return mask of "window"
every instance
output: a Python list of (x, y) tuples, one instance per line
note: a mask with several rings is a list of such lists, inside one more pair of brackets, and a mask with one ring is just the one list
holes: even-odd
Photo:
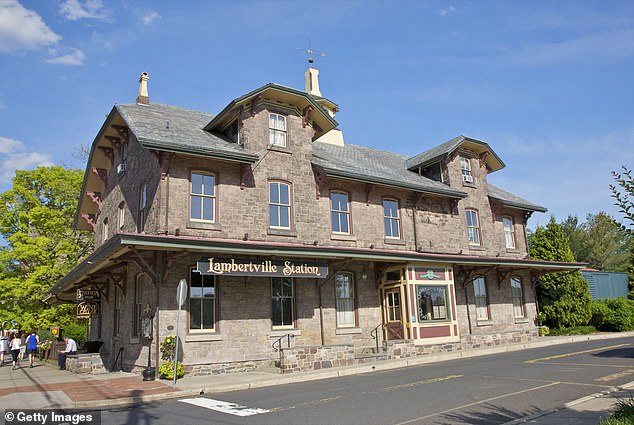
[(349, 209), (348, 194), (343, 192), (331, 192), (331, 210), (332, 232), (338, 234), (350, 234), (350, 214)]
[(273, 327), (293, 327), (294, 323), (294, 287), (292, 278), (284, 277), (276, 277), (271, 278), (272, 298), (272, 323)]
[(337, 324), (338, 327), (349, 327), (356, 326), (354, 283), (352, 273), (345, 272), (336, 274), (335, 279), (335, 294), (336, 302)]
[(114, 300), (113, 331), (113, 336), (116, 337), (119, 335), (120, 329), (120, 321), (121, 317), (120, 304), (120, 291), (119, 289), (115, 284), (114, 289)]
[(504, 231), (505, 242), (506, 248), (511, 249), (516, 249), (515, 236), (514, 223), (511, 217), (506, 216), (502, 218)]
[(270, 227), (272, 228), (291, 229), (291, 192), (290, 185), (282, 182), (269, 182), (269, 197)]
[(137, 231), (142, 233), (146, 216), (147, 198), (147, 185), (144, 183), (139, 192), (139, 209), (138, 220)]
[(385, 236), (389, 238), (400, 238), (400, 223), (398, 202), (396, 200), (388, 199), (383, 199), (384, 220)]
[(203, 275), (191, 268), (190, 275), (189, 312), (189, 327), (190, 331), (216, 331), (216, 283), (215, 276), (211, 275)]
[(102, 240), (105, 242), (108, 238), (109, 229), (108, 228), (108, 217), (104, 218), (102, 228)]
[(490, 319), (490, 315), (489, 308), (486, 284), (484, 277), (477, 277), (473, 282), (474, 292), (476, 311), (476, 320), (486, 320)]
[(118, 225), (119, 229), (123, 229), (125, 222), (125, 202), (121, 202), (118, 207)]
[(447, 295), (447, 287), (445, 286), (417, 285), (416, 290), (417, 290), (418, 312), (419, 321), (423, 322), (434, 321), (441, 321), (448, 320)]
[(474, 179), (473, 178), (471, 167), (471, 161), (469, 158), (461, 157), (461, 173), (463, 182), (468, 183), (473, 183)]
[(466, 215), (468, 235), (468, 240), (470, 245), (481, 245), (480, 238), (480, 229), (479, 225), (478, 214), (476, 210), (466, 210)]
[(285, 147), (287, 144), (287, 135), (286, 116), (274, 113), (269, 113), (269, 145), (280, 146)]
[(512, 298), (514, 313), (514, 318), (525, 318), (526, 316), (524, 303), (524, 299), (521, 281), (519, 277), (511, 277), (510, 281), (512, 293)]
[(133, 325), (133, 336), (140, 336), (142, 327), (142, 316), (143, 312), (142, 305), (142, 296), (143, 276), (144, 275), (140, 274), (136, 276), (134, 288), (134, 294), (133, 317), (134, 322)]
[(215, 176), (212, 174), (193, 173), (191, 175), (190, 204), (190, 219), (194, 221), (198, 221), (215, 222), (216, 197), (215, 186)]
[(397, 291), (392, 291), (386, 294), (387, 296), (387, 307), (388, 321), (390, 322), (401, 321), (401, 314), (399, 290), (395, 290)]

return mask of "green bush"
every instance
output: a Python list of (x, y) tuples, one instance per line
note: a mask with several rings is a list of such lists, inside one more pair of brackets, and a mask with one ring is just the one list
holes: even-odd
[(592, 315), (590, 324), (596, 327), (599, 331), (616, 332), (630, 331), (634, 329), (634, 301), (626, 299), (622, 297), (604, 300), (597, 300), (592, 302), (591, 307)]
[(595, 333), (598, 331), (594, 326), (575, 326), (577, 327), (561, 328), (550, 329), (550, 335), (554, 336), (575, 335), (585, 335)]
[[(172, 380), (174, 379), (174, 363), (170, 361), (168, 362), (163, 362), (159, 368), (159, 377), (163, 379), (167, 379)], [(179, 362), (177, 362), (176, 370), (177, 374), (177, 379), (184, 377), (184, 366)]]

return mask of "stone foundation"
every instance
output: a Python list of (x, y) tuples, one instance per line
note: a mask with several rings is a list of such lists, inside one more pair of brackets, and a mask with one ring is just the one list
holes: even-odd
[(107, 370), (99, 353), (90, 353), (86, 354), (68, 355), (66, 359), (66, 370), (72, 373), (91, 373), (93, 374), (106, 373)]

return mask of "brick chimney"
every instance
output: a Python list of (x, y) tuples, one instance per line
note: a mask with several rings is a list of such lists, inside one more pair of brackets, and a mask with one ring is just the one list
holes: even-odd
[(144, 105), (149, 106), (150, 102), (148, 93), (147, 84), (149, 77), (147, 72), (142, 72), (142, 73), (139, 79), (139, 91), (138, 95), (136, 99), (136, 103), (140, 105)]

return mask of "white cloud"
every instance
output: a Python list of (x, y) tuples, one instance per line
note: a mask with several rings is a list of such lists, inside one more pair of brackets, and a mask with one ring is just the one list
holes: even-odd
[(135, 15), (140, 19), (144, 26), (150, 26), (157, 20), (161, 19), (161, 16), (155, 11), (150, 9), (147, 9), (143, 10), (137, 10), (135, 11)]
[(439, 13), (441, 16), (445, 16), (456, 11), (455, 7), (451, 5), (448, 7), (440, 10)]
[(67, 20), (74, 21), (82, 19), (94, 19), (111, 22), (110, 11), (104, 8), (104, 3), (100, 0), (87, 0), (82, 4), (80, 0), (67, 0), (60, 5), (60, 12)]
[(48, 155), (36, 152), (27, 152), (24, 144), (19, 141), (0, 136), (0, 183), (4, 183), (11, 182), (15, 175), (16, 170), (23, 170), (32, 169), (41, 166), (50, 166), (55, 165)]
[(33, 11), (26, 9), (16, 0), (0, 0), (0, 52), (13, 52), (23, 50), (34, 50), (57, 43), (62, 37), (55, 33), (45, 24), (40, 15)]
[(81, 50), (74, 48), (70, 48), (71, 52), (67, 54), (54, 57), (46, 60), (47, 63), (54, 64), (65, 65), (80, 66), (84, 64), (85, 58), (85, 54)]

